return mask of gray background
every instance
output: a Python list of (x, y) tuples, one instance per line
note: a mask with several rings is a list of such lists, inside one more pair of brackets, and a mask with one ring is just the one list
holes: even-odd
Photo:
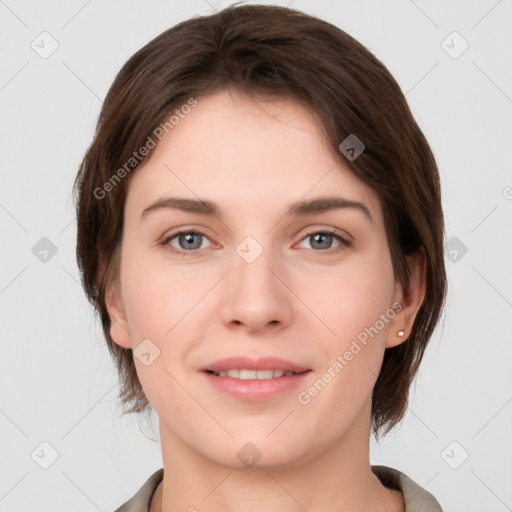
[[(91, 140), (100, 105), (117, 71), (134, 52), (159, 33), (182, 20), (226, 6), (230, 2), (198, 1), (118, 1), (80, 0), (47, 2), (0, 0), (0, 100), (1, 104), (0, 273), (1, 348), (0, 367), (0, 511), (112, 511), (129, 498), (153, 471), (162, 466), (155, 414), (151, 428), (133, 417), (120, 418), (116, 400), (117, 379), (92, 312), (80, 287), (75, 259), (75, 220), (70, 190), (78, 165)], [(449, 251), (446, 255), (450, 288), (445, 316), (430, 345), (411, 396), (409, 412), (400, 430), (372, 446), (372, 462), (389, 465), (405, 472), (439, 499), (446, 511), (497, 512), (512, 510), (512, 371), (511, 315), (512, 301), (512, 125), (512, 2), (507, 0), (455, 1), (287, 1), (275, 2), (318, 15), (352, 34), (380, 58), (399, 82), (436, 155), (441, 172)], [(48, 56), (53, 44), (59, 47)]]

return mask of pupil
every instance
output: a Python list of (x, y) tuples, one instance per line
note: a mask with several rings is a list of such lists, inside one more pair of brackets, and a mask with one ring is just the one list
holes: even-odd
[[(313, 235), (313, 237), (315, 241), (316, 242), (320, 241), (321, 248), (329, 248), (330, 243), (325, 243), (326, 240), (330, 241), (331, 235), (323, 233), (321, 233)], [(322, 242), (322, 237), (324, 240), (324, 244), (322, 245), (321, 240)]]
[(181, 235), (182, 241), (184, 238), (185, 242), (185, 245), (189, 247), (186, 248), (197, 248), (202, 244), (197, 245), (197, 239), (196, 242), (197, 247), (193, 246), (194, 244), (194, 237), (198, 237), (200, 235), (192, 233), (188, 233), (184, 235)]

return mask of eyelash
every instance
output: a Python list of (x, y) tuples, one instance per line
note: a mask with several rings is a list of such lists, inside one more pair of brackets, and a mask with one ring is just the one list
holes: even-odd
[[(173, 239), (182, 234), (197, 234), (207, 238), (209, 237), (203, 232), (199, 230), (179, 230), (164, 238), (160, 243), (160, 245), (164, 246), (173, 253), (178, 255), (187, 257), (195, 254), (201, 249), (196, 249), (189, 251), (183, 251), (169, 245), (169, 242)], [(335, 252), (344, 248), (349, 248), (352, 246), (352, 242), (338, 235), (335, 230), (321, 230), (315, 231), (307, 232), (305, 236), (300, 240), (301, 242), (309, 237), (317, 234), (330, 235), (337, 239), (341, 243), (338, 247), (321, 250), (317, 250), (311, 249), (315, 252), (321, 253), (323, 252), (331, 254), (333, 250)]]

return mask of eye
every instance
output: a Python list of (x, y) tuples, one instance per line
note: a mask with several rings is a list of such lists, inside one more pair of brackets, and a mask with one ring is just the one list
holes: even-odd
[[(199, 231), (178, 231), (166, 237), (160, 243), (168, 248), (173, 252), (178, 254), (187, 256), (196, 251), (205, 248), (202, 243), (209, 238), (203, 233)], [(177, 247), (172, 243), (170, 242), (176, 239)]]
[[(320, 251), (326, 251), (326, 250), (346, 247), (350, 247), (352, 243), (347, 240), (339, 235), (335, 234), (337, 231), (319, 231), (315, 232), (308, 232), (306, 237), (303, 238), (302, 241), (309, 240), (313, 249), (317, 249)], [(332, 247), (333, 239), (338, 241), (338, 246)]]
[[(195, 230), (186, 231), (182, 230), (165, 237), (160, 243), (174, 253), (184, 256), (189, 256), (202, 249), (207, 248), (203, 243), (210, 239), (202, 232)], [(316, 252), (340, 249), (352, 246), (351, 242), (337, 234), (336, 231), (323, 230), (319, 231), (308, 232), (301, 242), (309, 240), (312, 249), (316, 249)], [(338, 241), (337, 245), (333, 247), (333, 241)]]

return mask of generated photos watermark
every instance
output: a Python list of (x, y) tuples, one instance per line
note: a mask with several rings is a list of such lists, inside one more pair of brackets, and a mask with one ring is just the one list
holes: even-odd
[(298, 393), (297, 398), (302, 405), (306, 405), (324, 389), (354, 358), (358, 354), (367, 346), (369, 339), (372, 339), (380, 333), (384, 328), (403, 308), (401, 303), (395, 302), (385, 313), (381, 313), (378, 320), (375, 321), (373, 325), (367, 327), (358, 334), (356, 338), (352, 340), (350, 347), (342, 355), (338, 355), (336, 359), (320, 377), (309, 388)]
[(196, 99), (192, 97), (178, 109), (175, 109), (175, 114), (171, 115), (168, 119), (153, 130), (152, 134), (148, 136), (145, 143), (138, 150), (133, 152), (131, 157), (100, 187), (95, 188), (93, 192), (95, 198), (101, 200), (111, 191), (149, 154), (150, 150), (154, 149), (158, 143), (156, 139), (160, 142), (164, 135), (170, 133), (180, 122), (180, 120), (185, 118), (198, 103)]

